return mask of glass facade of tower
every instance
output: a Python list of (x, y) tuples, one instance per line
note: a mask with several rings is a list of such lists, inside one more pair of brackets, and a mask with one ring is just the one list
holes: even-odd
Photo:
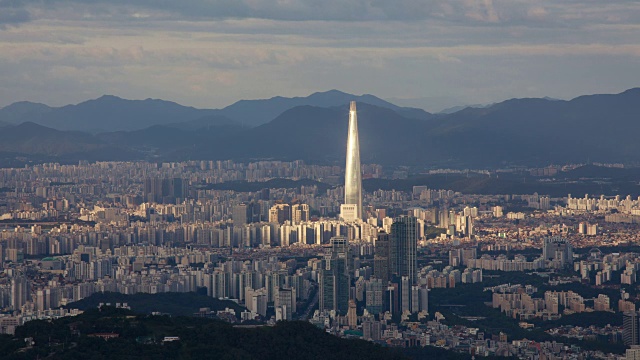
[(357, 206), (356, 212), (356, 216), (358, 219), (362, 219), (362, 189), (361, 170), (358, 131), (356, 104), (353, 100), (350, 105), (349, 119), (348, 136), (346, 159), (345, 184), (345, 204), (352, 204)]
[(396, 218), (391, 226), (391, 231), (390, 238), (391, 242), (390, 247), (390, 267), (392, 272), (399, 277), (409, 277), (409, 285), (416, 285), (417, 264), (416, 260), (418, 235), (417, 228), (417, 218), (410, 216), (401, 216)]

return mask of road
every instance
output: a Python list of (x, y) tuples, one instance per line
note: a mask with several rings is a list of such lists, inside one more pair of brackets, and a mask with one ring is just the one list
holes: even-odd
[(310, 301), (308, 306), (304, 313), (300, 318), (300, 320), (306, 321), (310, 318), (311, 312), (315, 307), (318, 302), (319, 298), (319, 292), (317, 289), (314, 293), (314, 298)]

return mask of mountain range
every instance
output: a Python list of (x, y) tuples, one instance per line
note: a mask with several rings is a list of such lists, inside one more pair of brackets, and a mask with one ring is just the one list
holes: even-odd
[(15, 124), (30, 122), (60, 130), (72, 130), (96, 133), (115, 131), (127, 131), (138, 130), (157, 125), (172, 125), (179, 127), (184, 126), (191, 129), (211, 124), (216, 125), (220, 123), (236, 123), (242, 126), (253, 127), (269, 122), (288, 109), (305, 105), (327, 107), (343, 105), (352, 100), (391, 109), (409, 118), (427, 119), (432, 115), (420, 109), (400, 107), (372, 95), (363, 95), (357, 96), (334, 90), (324, 92), (318, 92), (306, 97), (295, 97), (291, 98), (277, 97), (261, 100), (241, 100), (222, 109), (198, 109), (181, 105), (173, 102), (155, 99), (137, 100), (128, 100), (109, 95), (77, 104), (58, 107), (50, 107), (46, 105), (27, 101), (14, 103), (0, 110), (0, 123)]
[(640, 87), (617, 94), (585, 95), (568, 101), (543, 98), (513, 99), (480, 108), (470, 107), (448, 114), (431, 114), (419, 109), (400, 107), (371, 95), (356, 96), (334, 90), (301, 98), (274, 98), (266, 100), (244, 100), (219, 110), (196, 109), (161, 100), (125, 100), (110, 95), (76, 105), (53, 108), (40, 104), (21, 102), (0, 109), (0, 122), (8, 124), (0, 129), (0, 163), (14, 155), (30, 158), (43, 157), (59, 161), (144, 159), (158, 161), (213, 159), (233, 159), (240, 160), (263, 159), (303, 160), (316, 163), (340, 164), (344, 161), (349, 101), (357, 100), (362, 162), (389, 165), (412, 165), (446, 167), (495, 167), (509, 165), (533, 166), (572, 162), (596, 162), (640, 163), (640, 143), (635, 139), (640, 130)]

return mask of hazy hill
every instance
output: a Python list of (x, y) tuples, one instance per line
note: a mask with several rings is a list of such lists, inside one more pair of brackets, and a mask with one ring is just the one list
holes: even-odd
[(369, 94), (358, 96), (346, 93), (336, 90), (331, 90), (324, 92), (317, 92), (306, 97), (295, 97), (291, 98), (281, 97), (274, 97), (269, 99), (257, 100), (241, 100), (223, 109), (219, 110), (218, 114), (248, 126), (254, 126), (266, 123), (272, 120), (287, 110), (300, 106), (329, 107), (339, 106), (349, 104), (350, 101), (355, 101), (393, 110), (407, 117), (421, 119), (426, 119), (430, 117), (430, 114), (421, 109), (400, 107), (391, 103)]
[(209, 115), (203, 117), (192, 120), (167, 124), (164, 126), (186, 130), (197, 130), (204, 129), (209, 130), (214, 128), (223, 127), (235, 127), (239, 129), (244, 128), (241, 124), (235, 121), (223, 116), (213, 115)]
[(27, 154), (45, 154), (55, 156), (65, 155), (71, 153), (95, 150), (103, 145), (91, 136), (83, 133), (62, 131), (49, 128), (30, 122), (26, 122), (19, 125), (15, 125), (9, 126), (0, 131), (0, 151), (15, 152)]
[[(358, 102), (358, 114), (362, 162), (390, 165), (424, 165), (454, 167), (492, 167), (510, 164), (534, 166), (573, 162), (640, 162), (640, 143), (635, 139), (640, 131), (640, 89), (632, 89), (619, 94), (582, 96), (569, 101), (545, 99), (512, 99), (484, 108), (466, 108), (453, 114), (429, 116), (422, 118), (407, 116), (407, 110), (389, 105), (381, 106)], [(160, 160), (259, 159), (302, 159), (309, 162), (339, 164), (344, 162), (348, 121), (348, 103), (330, 107), (303, 105), (286, 109), (271, 121), (253, 128), (243, 127), (237, 119), (216, 111), (212, 113), (156, 100), (132, 101), (111, 97), (105, 97), (65, 110), (69, 114), (87, 114), (83, 117), (105, 125), (111, 116), (119, 121), (108, 126), (125, 126), (125, 119), (133, 124), (138, 117), (135, 109), (154, 109), (160, 115), (152, 120), (166, 122), (131, 131), (115, 131), (93, 135), (71, 131), (59, 131), (31, 123), (4, 128), (0, 132), (0, 151), (53, 156), (72, 156), (93, 160), (134, 158)], [(276, 104), (313, 100), (324, 105), (343, 99), (343, 93), (334, 91), (303, 98), (279, 98), (245, 103), (245, 108), (255, 112), (268, 108), (275, 113)], [(71, 126), (82, 117), (70, 115), (58, 121)], [(59, 108), (46, 114), (49, 120), (59, 118), (48, 116), (66, 108)], [(175, 121), (179, 115), (184, 121)]]
[[(640, 143), (634, 139), (640, 131), (640, 89), (632, 89), (619, 94), (582, 96), (569, 101), (546, 99), (512, 99), (484, 108), (468, 108), (450, 115), (440, 115), (424, 120), (408, 118), (391, 109), (359, 103), (358, 113), (362, 161), (387, 164), (431, 164), (437, 166), (501, 166), (507, 164), (532, 165), (545, 165), (553, 163), (598, 161), (603, 162), (625, 162), (640, 161)], [(310, 161), (339, 162), (343, 161), (346, 141), (347, 117), (347, 106), (325, 108), (301, 106), (286, 111), (271, 122), (226, 139), (199, 147), (194, 156), (203, 158), (218, 155), (222, 158), (250, 159), (254, 158), (303, 159)]]
[(11, 124), (19, 124), (23, 122), (31, 121), (53, 110), (53, 108), (43, 104), (25, 101), (17, 102), (0, 109), (0, 121)]
[[(151, 155), (157, 158), (178, 161), (193, 159), (210, 159), (196, 156), (198, 148), (218, 143), (218, 141), (244, 133), (246, 129), (234, 123), (209, 123), (209, 125), (198, 124), (198, 120), (184, 125), (169, 124), (165, 125), (155, 125), (144, 129), (132, 131), (120, 131), (97, 134), (96, 138), (105, 143), (133, 152), (137, 152), (139, 159)], [(212, 153), (209, 158), (222, 159), (218, 155)]]
[(97, 99), (86, 101), (76, 105), (68, 105), (60, 108), (56, 108), (49, 112), (41, 115), (31, 121), (62, 130), (77, 130), (93, 132), (99, 132), (119, 130), (135, 130), (157, 125), (194, 120), (209, 115), (210, 111), (187, 107), (168, 101), (151, 99), (141, 100), (128, 100), (106, 95)]
[(400, 107), (371, 95), (356, 96), (335, 90), (330, 91), (315, 93), (307, 97), (297, 97), (291, 98), (277, 97), (261, 100), (241, 100), (223, 109), (198, 109), (181, 105), (173, 102), (155, 99), (137, 100), (129, 100), (109, 95), (77, 104), (55, 108), (40, 104), (28, 102), (19, 102), (0, 109), (0, 122), (18, 124), (24, 122), (32, 122), (60, 130), (75, 130), (96, 133), (104, 132), (140, 130), (155, 125), (164, 125), (193, 130), (214, 125), (228, 125), (236, 123), (240, 126), (251, 127), (269, 122), (285, 111), (298, 106), (307, 105), (322, 107), (338, 106), (347, 104), (352, 100), (363, 102), (391, 109), (407, 117), (425, 119), (431, 115), (420, 109), (406, 108)]
[(453, 114), (439, 118), (441, 123), (431, 130), (431, 138), (446, 140), (451, 146), (447, 152), (467, 163), (486, 163), (490, 160), (514, 163), (531, 164), (541, 164), (553, 162), (582, 162), (593, 161), (612, 162), (637, 161), (640, 157), (640, 144), (635, 139), (640, 130), (640, 89), (631, 89), (619, 94), (582, 96), (569, 101), (542, 99), (513, 99), (484, 108), (468, 108)]
[[(60, 131), (30, 122), (26, 122), (19, 125), (11, 125), (4, 128), (0, 132), (0, 152), (14, 154), (21, 157), (26, 156), (33, 160), (56, 161), (75, 161), (83, 159), (98, 160), (127, 160), (139, 158), (139, 154), (117, 146), (104, 142), (92, 135), (86, 133), (71, 131)], [(11, 164), (10, 159), (3, 159), (1, 164)]]
[(575, 169), (555, 175), (559, 177), (570, 179), (591, 179), (614, 180), (620, 181), (627, 180), (636, 183), (640, 177), (640, 168), (618, 168), (606, 167), (591, 165), (585, 165)]
[[(208, 157), (250, 159), (302, 159), (318, 162), (344, 162), (348, 122), (348, 105), (337, 107), (325, 108), (310, 106), (300, 106), (286, 111), (271, 122), (222, 139), (218, 141), (205, 144), (198, 148), (194, 156), (204, 158)], [(391, 110), (359, 102), (358, 111), (361, 154), (363, 162), (414, 162), (419, 160), (419, 152), (427, 135), (429, 123), (423, 120), (406, 118)]]

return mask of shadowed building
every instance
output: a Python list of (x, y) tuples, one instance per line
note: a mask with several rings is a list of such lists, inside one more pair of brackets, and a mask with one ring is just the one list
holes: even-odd
[(325, 311), (335, 310), (338, 314), (345, 315), (349, 309), (349, 302), (350, 280), (348, 262), (349, 264), (349, 247), (347, 239), (343, 237), (333, 237), (331, 240), (331, 250), (322, 261), (319, 277), (319, 308), (321, 312)]
[(390, 244), (389, 239), (389, 234), (385, 233), (379, 233), (377, 239), (375, 243), (374, 266), (374, 276), (382, 281), (386, 285), (390, 278), (389, 274), (390, 270), (389, 265), (389, 248)]
[(638, 312), (627, 312), (623, 314), (623, 340), (624, 344), (628, 346), (635, 345), (640, 345), (639, 326), (639, 321)]

